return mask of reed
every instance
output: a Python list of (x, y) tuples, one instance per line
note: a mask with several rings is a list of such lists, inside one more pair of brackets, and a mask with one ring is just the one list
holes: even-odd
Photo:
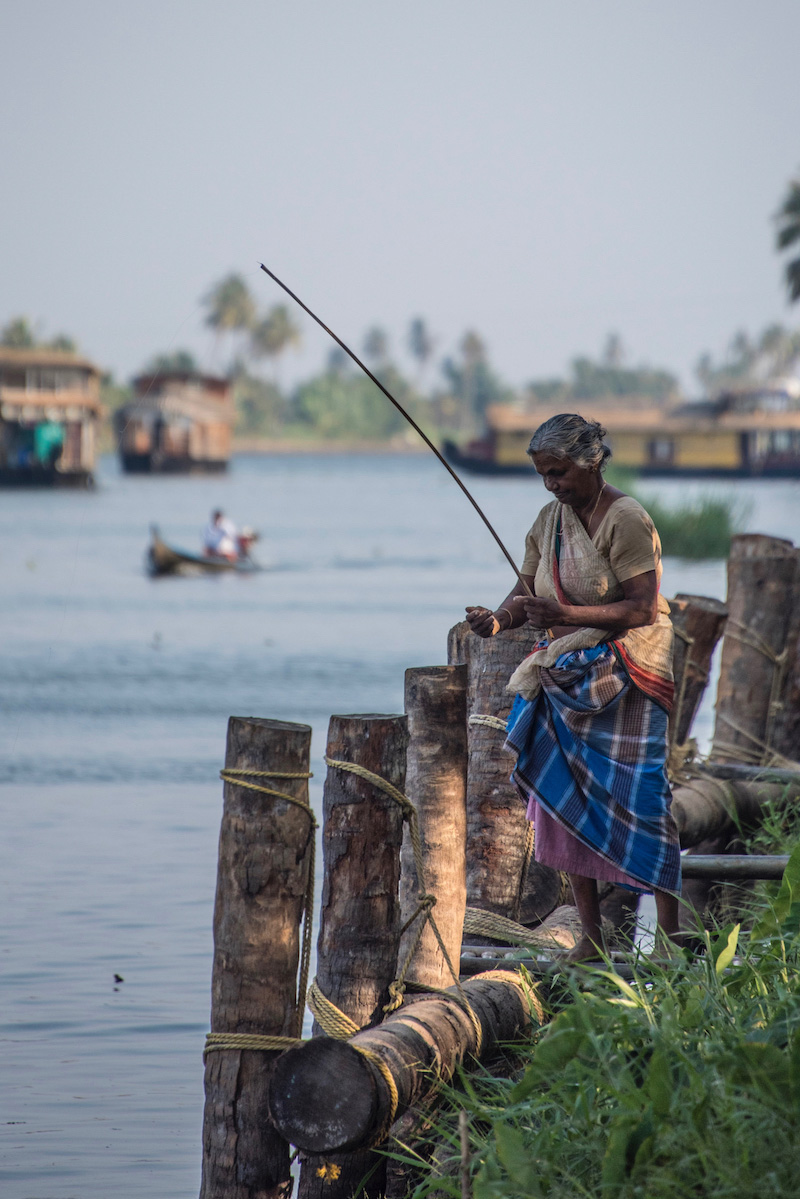
[(400, 1153), (418, 1169), (413, 1199), (463, 1195), (459, 1174), (464, 1164), (458, 1114), (467, 1111), (470, 1193), (474, 1199), (529, 1199), (537, 1196), (672, 1199), (701, 1194), (726, 1199), (769, 1193), (772, 1199), (789, 1199), (797, 1194), (796, 1162), (800, 1148), (800, 932), (800, 849), (790, 860), (778, 898), (764, 907), (749, 939), (736, 924), (706, 935), (706, 955), (660, 968), (644, 961), (629, 984), (607, 971), (580, 971), (566, 983), (560, 1013), (529, 1045), (519, 1067), (509, 1079), (484, 1071), (463, 1080), (437, 1118), (435, 1164), (419, 1165), (424, 1153)]

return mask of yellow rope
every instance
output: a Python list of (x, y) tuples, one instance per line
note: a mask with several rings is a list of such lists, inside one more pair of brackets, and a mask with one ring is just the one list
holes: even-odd
[(306, 998), (307, 1004), (316, 1020), (327, 1036), (335, 1039), (346, 1040), (360, 1031), (359, 1026), (323, 994), (315, 978), (309, 986)]
[(318, 824), (307, 800), (299, 799), (287, 793), (263, 786), (249, 779), (310, 779), (314, 775), (310, 772), (294, 772), (222, 769), (219, 776), (224, 782), (284, 800), (302, 809), (311, 823), (308, 870), (302, 910), (303, 930), (301, 944), (298, 985), (295, 1013), (296, 1038), (301, 1038), (312, 947), (312, 926), (313, 920), (315, 860), (316, 855), (315, 836)]
[(468, 720), (469, 724), (477, 726), (483, 726), (497, 729), (504, 732), (507, 730), (507, 721), (496, 716), (480, 714), (472, 714)]
[(252, 1034), (220, 1033), (208, 1033), (206, 1039), (203, 1056), (204, 1060), (208, 1054), (215, 1051), (230, 1050), (252, 1050), (281, 1052), (302, 1043), (298, 1037), (283, 1037)]

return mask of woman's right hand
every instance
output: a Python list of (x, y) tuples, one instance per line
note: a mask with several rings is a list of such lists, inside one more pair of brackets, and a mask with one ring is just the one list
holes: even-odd
[(470, 626), (471, 631), (484, 638), (489, 638), (499, 631), (500, 623), (493, 612), (484, 607), (466, 607), (466, 619)]

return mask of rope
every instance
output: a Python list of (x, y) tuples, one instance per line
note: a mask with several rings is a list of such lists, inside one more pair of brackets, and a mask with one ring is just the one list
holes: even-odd
[(309, 779), (313, 776), (311, 772), (296, 772), (222, 769), (219, 777), (225, 782), (283, 800), (302, 809), (309, 819), (311, 827), (308, 869), (302, 912), (303, 930), (301, 944), (299, 976), (295, 1012), (295, 1033), (297, 1039), (301, 1038), (312, 947), (312, 928), (314, 904), (315, 846), (315, 834), (318, 824), (307, 800), (299, 799), (285, 792), (279, 791), (248, 780), (253, 779)]
[(327, 1036), (335, 1039), (346, 1040), (360, 1031), (359, 1026), (353, 1021), (325, 996), (315, 978), (308, 988), (306, 999), (307, 1004), (316, 1020)]
[(449, 971), (470, 1015), (476, 1035), (476, 1054), (480, 1053), (482, 1042), (482, 1027), (469, 1002), (436, 923), (433, 911), (436, 901), (436, 896), (428, 892), (425, 881), (424, 858), (416, 807), (402, 792), (380, 776), (360, 765), (326, 757), (325, 761), (329, 768), (351, 773), (369, 782), (398, 804), (408, 825), (419, 889), (418, 906), (404, 927), (405, 931), (421, 916), (417, 933), (398, 971), (396, 979), (389, 986), (390, 999), (383, 1009), (387, 1014), (398, 1009), (402, 1005), (406, 973), (420, 943), (426, 923), (430, 925)]
[(757, 753), (754, 749), (714, 739), (711, 753), (721, 752), (737, 759), (760, 765), (791, 761), (771, 748), (776, 716), (784, 706), (781, 698), (788, 659), (786, 648), (778, 652), (774, 651), (761, 635), (739, 621), (729, 617), (726, 626), (725, 636), (735, 640), (765, 657), (773, 665), (772, 675), (763, 740), (742, 727), (724, 714), (718, 715), (718, 719), (723, 721), (736, 732), (758, 746), (761, 752)]
[(496, 729), (505, 732), (507, 729), (507, 721), (492, 715), (475, 714), (469, 716), (468, 721), (469, 725), (484, 726)]
[(290, 1037), (268, 1036), (253, 1034), (219, 1033), (208, 1033), (206, 1039), (203, 1055), (204, 1061), (209, 1053), (216, 1051), (231, 1050), (283, 1051), (302, 1043), (298, 1037)]
[(532, 930), (509, 919), (477, 908), (467, 907), (465, 912), (464, 933), (468, 935), (483, 935), (512, 944), (535, 947), (538, 943), (550, 940), (557, 944), (556, 939), (540, 929)]

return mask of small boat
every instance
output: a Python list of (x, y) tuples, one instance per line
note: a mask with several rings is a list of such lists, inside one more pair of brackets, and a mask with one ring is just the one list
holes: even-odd
[(148, 572), (152, 577), (171, 575), (216, 574), (225, 572), (254, 573), (263, 569), (248, 555), (235, 560), (214, 555), (192, 552), (168, 545), (161, 537), (157, 526), (151, 526), (151, 542), (146, 555), (146, 564)]

